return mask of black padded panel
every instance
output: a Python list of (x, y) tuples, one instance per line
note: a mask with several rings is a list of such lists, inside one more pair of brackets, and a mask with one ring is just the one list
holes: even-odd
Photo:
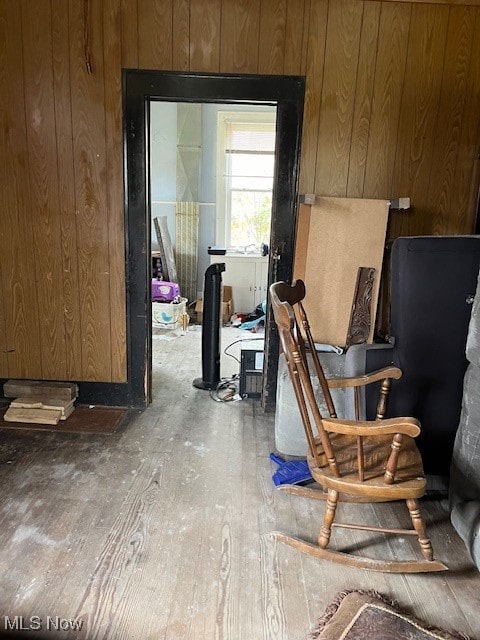
[(471, 300), (475, 294), (480, 263), (480, 236), (430, 236), (398, 238), (393, 244), (391, 262), (391, 334), (396, 339), (392, 361), (404, 371), (402, 379), (393, 383), (389, 407), (389, 416), (412, 415), (422, 422), (422, 432), (417, 441), (422, 453), (426, 474), (448, 475), (456, 430), (458, 426), (462, 400), (463, 380), (466, 367), (465, 348), (472, 305)]

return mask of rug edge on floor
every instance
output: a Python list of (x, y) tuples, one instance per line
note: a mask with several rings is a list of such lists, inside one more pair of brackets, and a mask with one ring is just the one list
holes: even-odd
[[(396, 602), (377, 592), (372, 590), (365, 590), (349, 589), (337, 593), (334, 599), (326, 608), (324, 613), (317, 623), (314, 629), (307, 636), (306, 640), (319, 640), (324, 637), (322, 634), (327, 629), (330, 622), (346, 599), (355, 600), (354, 604), (356, 611), (362, 606), (368, 604), (377, 605), (381, 605), (417, 626), (422, 631), (427, 633), (434, 634), (439, 638), (443, 638), (446, 640), (475, 640), (468, 636), (429, 625), (423, 621), (408, 613), (400, 609)], [(336, 640), (340, 640), (340, 636), (336, 636)]]

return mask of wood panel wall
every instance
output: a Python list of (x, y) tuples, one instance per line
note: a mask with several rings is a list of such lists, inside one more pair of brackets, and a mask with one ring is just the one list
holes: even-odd
[(307, 75), (300, 192), (325, 195), (373, 198), (411, 197), (412, 211), (391, 215), (390, 235), (472, 233), (478, 193), (480, 137), (480, 0), (451, 1), (269, 0), (4, 0), (0, 0), (0, 377), (121, 382), (126, 380), (126, 345), (123, 201), (121, 68), (216, 72)]

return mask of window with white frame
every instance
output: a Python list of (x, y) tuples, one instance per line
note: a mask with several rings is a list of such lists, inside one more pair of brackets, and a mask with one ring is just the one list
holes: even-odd
[(275, 126), (276, 114), (273, 110), (268, 112), (219, 112), (218, 122), (217, 187), (217, 244), (224, 244), (228, 249), (252, 252), (259, 252), (261, 243), (269, 243), (274, 169), (275, 141)]

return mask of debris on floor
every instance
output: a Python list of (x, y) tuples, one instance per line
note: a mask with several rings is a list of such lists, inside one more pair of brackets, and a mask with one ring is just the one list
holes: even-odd
[(4, 396), (13, 398), (8, 409), (4, 415), (4, 420), (10, 422), (57, 425), (60, 420), (66, 420), (74, 410), (74, 403), (78, 393), (78, 388), (76, 384), (57, 382), (51, 382), (16, 380), (8, 380), (4, 385)]

